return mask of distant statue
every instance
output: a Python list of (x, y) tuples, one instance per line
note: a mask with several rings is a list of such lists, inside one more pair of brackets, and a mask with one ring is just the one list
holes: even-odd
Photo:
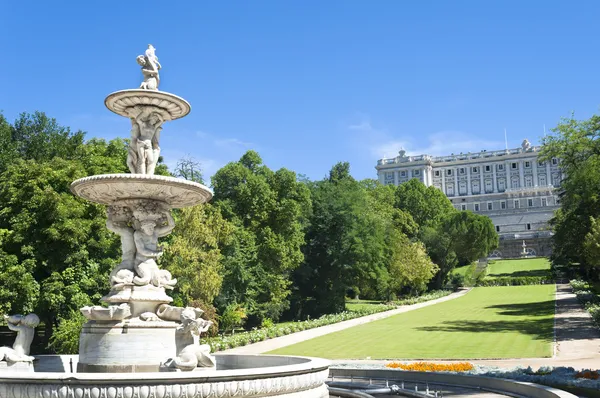
[(530, 150), (531, 146), (530, 142), (526, 139), (522, 142), (521, 146), (524, 152), (525, 151)]
[[(166, 236), (173, 230), (175, 224), (169, 210), (160, 208), (156, 202), (149, 201), (144, 204), (137, 207), (133, 212), (136, 223), (134, 235), (134, 240), (136, 248), (135, 271), (136, 276), (133, 279), (133, 284), (141, 286), (151, 284), (157, 287), (163, 287), (168, 289), (172, 289), (178, 280), (172, 278), (169, 271), (159, 269), (155, 260), (163, 254), (162, 248), (158, 244), (158, 238)], [(166, 226), (162, 221), (166, 218)]]
[(208, 344), (201, 345), (199, 340), (202, 333), (206, 332), (213, 323), (201, 318), (203, 311), (197, 308), (187, 307), (181, 311), (180, 320), (182, 324), (179, 328), (184, 334), (187, 339), (191, 338), (192, 343), (184, 347), (180, 352), (177, 357), (165, 362), (165, 366), (183, 371), (191, 371), (198, 367), (214, 367), (216, 363), (214, 358), (210, 353), (211, 349)]
[(25, 316), (21, 315), (4, 315), (4, 318), (7, 322), (9, 329), (18, 333), (12, 348), (8, 347), (0, 347), (0, 361), (15, 362), (32, 362), (35, 357), (29, 356), (30, 348), (34, 335), (34, 328), (37, 327), (40, 322), (39, 317), (35, 314), (32, 313)]
[(402, 157), (406, 157), (406, 151), (402, 148), (399, 152), (399, 157), (404, 158)]
[(158, 86), (160, 82), (159, 71), (161, 67), (160, 63), (158, 62), (158, 58), (155, 54), (155, 48), (149, 43), (148, 48), (145, 52), (145, 55), (139, 55), (136, 60), (139, 65), (142, 66), (142, 72), (145, 80), (141, 83), (140, 88), (150, 90), (158, 90)]

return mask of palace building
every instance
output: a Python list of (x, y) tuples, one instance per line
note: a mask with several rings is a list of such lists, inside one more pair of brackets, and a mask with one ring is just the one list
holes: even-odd
[(378, 178), (381, 183), (398, 185), (415, 177), (427, 186), (433, 186), (445, 193), (457, 210), (467, 210), (490, 217), (500, 238), (500, 248), (489, 255), (503, 257), (520, 257), (524, 250), (530, 255), (546, 256), (550, 254), (550, 241), (551, 233), (548, 222), (559, 205), (559, 198), (556, 190), (560, 185), (562, 177), (557, 158), (545, 163), (537, 158), (542, 146), (532, 146), (524, 139), (521, 148), (443, 156), (432, 156), (428, 155), (408, 156), (402, 149), (397, 157), (390, 159), (380, 159), (377, 163)]

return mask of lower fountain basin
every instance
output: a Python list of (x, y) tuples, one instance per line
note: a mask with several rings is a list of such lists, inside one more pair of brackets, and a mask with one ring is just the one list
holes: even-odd
[[(41, 397), (64, 398), (78, 397), (101, 398), (181, 398), (258, 397), (313, 398), (328, 398), (329, 394), (325, 381), (328, 375), (329, 361), (317, 358), (267, 355), (216, 355), (217, 370), (199, 370), (191, 372), (161, 373), (53, 373), (48, 372), (22, 373), (0, 373), (0, 397), (13, 398), (36, 398)], [(41, 356), (36, 369), (40, 369), (42, 362), (51, 363), (51, 357), (55, 357), (54, 366), (45, 365), (47, 370), (63, 371), (62, 362), (55, 356)]]

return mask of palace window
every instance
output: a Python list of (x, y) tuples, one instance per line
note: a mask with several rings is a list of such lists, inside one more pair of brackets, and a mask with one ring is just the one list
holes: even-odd
[(400, 173), (401, 177), (406, 177), (406, 171), (401, 171)]
[(545, 207), (546, 205), (547, 207), (547, 198), (541, 198), (541, 206)]
[(532, 177), (530, 176), (526, 176), (525, 179), (525, 186), (528, 187), (532, 187), (533, 185)]
[(485, 167), (485, 171), (488, 172), (492, 171), (491, 170), (491, 166), (490, 165), (486, 165)]
[(531, 165), (530, 161), (526, 161), (525, 164), (525, 168), (530, 168), (531, 166)]
[(529, 230), (531, 230), (531, 224), (529, 223), (526, 224), (526, 229)]
[(530, 198), (528, 200), (528, 207), (533, 207), (533, 200), (534, 199)]
[(514, 169), (518, 169), (518, 163), (514, 162), (512, 163), (511, 164), (511, 168)]
[(488, 202), (487, 205), (487, 210), (489, 211), (493, 210), (493, 204), (492, 202)]
[(500, 204), (501, 209), (506, 209), (506, 201), (501, 201)]
[(440, 171), (439, 170), (435, 170), (435, 177), (440, 177)]
[(452, 175), (452, 170), (450, 169), (447, 170), (447, 175), (450, 176)]
[(520, 203), (518, 199), (517, 199), (515, 200), (514, 201), (514, 208), (517, 209), (520, 207)]
[(547, 184), (546, 176), (545, 174), (543, 175), (539, 175), (538, 177), (539, 181), (539, 185), (542, 186), (546, 186)]
[(497, 167), (499, 171), (500, 171), (504, 170), (504, 166), (503, 164), (499, 164)]
[(538, 165), (539, 167), (543, 167), (545, 166), (545, 162), (541, 161), (538, 161)]
[(461, 210), (465, 211), (466, 209), (466, 204), (461, 204)]
[(495, 226), (496, 230), (496, 232), (500, 232), (500, 226), (496, 225), (498, 226)]
[(420, 174), (420, 170), (414, 170), (413, 174), (415, 175), (413, 176), (419, 176)]
[(465, 168), (460, 168), (459, 170), (459, 174), (464, 175), (465, 173)]
[(558, 159), (557, 158), (553, 158), (552, 160), (552, 164), (555, 165), (559, 164), (558, 163)]
[(474, 211), (478, 212), (480, 211), (480, 207), (479, 203), (475, 203), (474, 206)]
[(472, 167), (472, 172), (474, 173), (478, 173), (478, 167)]

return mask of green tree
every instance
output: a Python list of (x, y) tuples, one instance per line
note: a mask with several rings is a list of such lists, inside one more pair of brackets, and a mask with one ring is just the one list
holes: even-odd
[(421, 227), (434, 225), (439, 222), (445, 216), (456, 211), (449, 200), (442, 191), (432, 186), (427, 187), (422, 183), (416, 179), (412, 179), (400, 185), (399, 185), (396, 191), (396, 207), (409, 213), (417, 224)]
[(307, 226), (304, 262), (294, 275), (295, 287), (292, 313), (294, 317), (302, 318), (345, 310), (345, 294), (351, 288), (358, 288), (362, 293), (375, 294), (378, 280), (387, 278), (385, 243), (386, 233), (386, 226), (381, 213), (375, 210), (372, 199), (363, 185), (349, 176), (347, 164), (343, 163), (333, 166), (329, 178), (311, 184), (312, 209)]
[(554, 232), (552, 239), (553, 243), (553, 253), (552, 257), (555, 263), (580, 263), (584, 271), (591, 277), (597, 278), (593, 265), (589, 263), (590, 257), (586, 257), (586, 251), (584, 247), (586, 236), (592, 229), (591, 219), (600, 217), (600, 197), (597, 192), (600, 181), (600, 116), (595, 115), (587, 120), (577, 120), (573, 117), (562, 119), (556, 128), (552, 129), (552, 134), (544, 138), (544, 145), (540, 157), (543, 161), (550, 161), (555, 158), (560, 159), (560, 165), (563, 176), (559, 193), (561, 209), (556, 212), (551, 222)]
[(235, 268), (226, 270), (226, 278), (220, 303), (230, 302), (234, 300), (244, 306), (248, 311), (250, 324), (260, 324), (264, 318), (278, 319), (282, 312), (289, 306), (290, 283), (289, 274), (299, 265), (303, 258), (301, 247), (304, 242), (302, 219), (310, 205), (310, 194), (305, 184), (297, 182), (297, 178), (294, 172), (284, 169), (273, 171), (263, 164), (259, 154), (253, 151), (249, 151), (237, 162), (230, 163), (218, 171), (212, 179), (214, 190), (214, 204), (218, 207), (225, 218), (243, 230), (233, 233), (237, 241), (231, 244), (240, 253), (232, 253), (233, 249), (223, 250), (234, 257), (225, 261), (225, 266)]
[(186, 306), (193, 302), (200, 302), (210, 306), (220, 291), (223, 278), (223, 256), (220, 249), (231, 240), (234, 228), (232, 224), (223, 219), (218, 209), (209, 204), (204, 204), (182, 209), (177, 214), (177, 222), (170, 241), (161, 260), (162, 264), (178, 279), (173, 295), (178, 304)]

